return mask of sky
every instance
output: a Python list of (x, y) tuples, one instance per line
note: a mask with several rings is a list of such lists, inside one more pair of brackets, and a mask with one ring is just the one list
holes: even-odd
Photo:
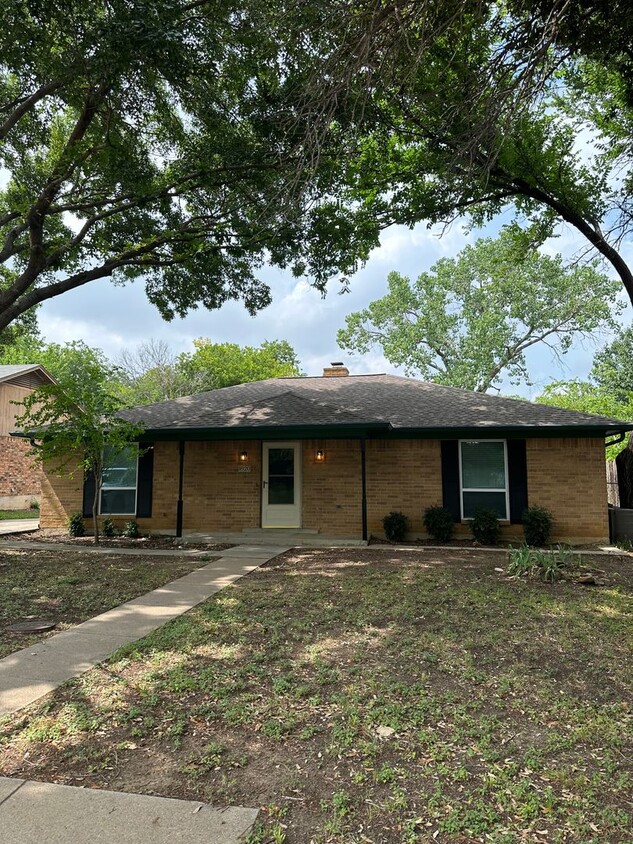
[[(341, 295), (339, 282), (331, 281), (325, 298), (305, 281), (271, 267), (264, 268), (260, 276), (272, 287), (273, 303), (253, 318), (240, 303), (230, 302), (217, 311), (194, 310), (185, 318), (164, 322), (155, 307), (147, 302), (141, 281), (117, 287), (107, 280), (97, 281), (44, 303), (38, 314), (40, 329), (47, 342), (83, 341), (102, 350), (114, 360), (124, 348), (131, 349), (151, 339), (165, 340), (176, 353), (191, 351), (193, 339), (200, 337), (210, 338), (212, 342), (228, 342), (256, 346), (267, 340), (287, 340), (294, 348), (306, 374), (319, 375), (332, 361), (343, 361), (352, 374), (385, 372), (404, 375), (403, 371), (389, 364), (378, 349), (362, 357), (339, 349), (335, 334), (345, 323), (346, 315), (363, 308), (387, 292), (387, 274), (393, 270), (413, 278), (427, 270), (441, 257), (454, 257), (468, 243), (472, 243), (480, 236), (496, 234), (500, 222), (486, 230), (467, 233), (459, 220), (446, 231), (421, 224), (411, 229), (396, 225), (382, 233), (380, 247), (374, 250), (365, 266), (351, 279), (351, 291)], [(517, 385), (502, 381), (501, 392), (535, 398), (550, 381), (588, 376), (594, 352), (610, 338), (607, 334), (592, 341), (577, 342), (560, 363), (547, 348), (534, 348), (527, 353), (532, 385)], [(572, 257), (587, 245), (571, 228), (562, 227), (557, 238), (544, 243), (544, 251)], [(623, 257), (633, 263), (633, 242), (622, 244)], [(622, 324), (632, 324), (630, 305), (621, 318)]]

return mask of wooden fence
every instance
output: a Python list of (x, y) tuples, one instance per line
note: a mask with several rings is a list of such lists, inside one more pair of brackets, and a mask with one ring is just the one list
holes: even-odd
[(617, 466), (614, 460), (606, 461), (607, 491), (608, 503), (616, 507), (620, 507)]

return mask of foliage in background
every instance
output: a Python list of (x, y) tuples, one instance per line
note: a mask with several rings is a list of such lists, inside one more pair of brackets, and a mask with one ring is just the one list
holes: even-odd
[(194, 352), (175, 355), (164, 341), (150, 341), (140, 346), (134, 351), (128, 351), (119, 356), (117, 390), (123, 401), (129, 405), (146, 404), (237, 384), (277, 377), (301, 375), (300, 365), (294, 350), (287, 341), (264, 341), (260, 347), (241, 346), (231, 343), (214, 343), (209, 339), (199, 338), (194, 341)]
[(595, 354), (590, 378), (606, 393), (612, 396), (618, 401), (633, 408), (633, 326), (621, 330), (613, 340)]
[(483, 392), (495, 387), (506, 374), (515, 383), (530, 383), (525, 352), (539, 343), (546, 344), (558, 355), (566, 352), (575, 338), (589, 336), (606, 327), (615, 327), (614, 315), (622, 308), (616, 301), (619, 284), (591, 267), (565, 266), (561, 256), (551, 257), (539, 253), (532, 242), (533, 233), (509, 225), (497, 239), (482, 239), (462, 250), (456, 258), (443, 258), (413, 282), (396, 272), (389, 273), (387, 295), (346, 318), (346, 327), (337, 334), (339, 346), (365, 354), (376, 345), (393, 365), (404, 367), (405, 372), (448, 385)]
[(178, 368), (184, 375), (189, 384), (199, 390), (208, 390), (271, 378), (302, 375), (301, 367), (295, 351), (289, 343), (283, 340), (264, 341), (260, 347), (242, 346), (231, 343), (213, 343), (208, 339), (200, 338), (194, 341), (195, 352), (181, 354), (178, 359)]
[[(536, 398), (536, 402), (553, 406), (620, 419), (626, 421), (633, 420), (633, 393), (624, 401), (615, 397), (604, 389), (596, 385), (578, 380), (552, 382), (544, 389), (541, 395)], [(627, 446), (626, 439), (621, 443), (608, 447), (606, 451), (607, 459), (612, 460)]]
[(447, 509), (441, 506), (432, 506), (425, 509), (423, 517), (423, 523), (428, 533), (435, 539), (441, 542), (447, 542), (451, 540), (454, 532), (454, 521), (451, 512)]
[(404, 540), (408, 527), (408, 520), (405, 514), (399, 511), (392, 511), (383, 518), (383, 527), (387, 540), (394, 542), (399, 542)]
[(551, 512), (545, 508), (535, 505), (526, 508), (523, 512), (522, 518), (525, 541), (528, 546), (543, 546), (548, 543), (551, 533), (553, 525), (553, 516)]

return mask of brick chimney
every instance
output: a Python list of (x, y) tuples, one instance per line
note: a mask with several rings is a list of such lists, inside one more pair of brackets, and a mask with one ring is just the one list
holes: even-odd
[(342, 362), (332, 362), (330, 366), (323, 369), (323, 377), (340, 377), (349, 376), (349, 372), (348, 368), (344, 366)]

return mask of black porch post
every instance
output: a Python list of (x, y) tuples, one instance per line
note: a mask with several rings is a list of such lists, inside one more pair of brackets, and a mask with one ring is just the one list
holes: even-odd
[(366, 482), (366, 443), (364, 435), (360, 437), (361, 459), (361, 479), (362, 495), (361, 502), (362, 524), (362, 537), (363, 541), (367, 541), (368, 537), (367, 518), (367, 505)]
[(181, 538), (183, 527), (183, 487), (184, 467), (185, 441), (179, 441), (179, 482), (177, 508), (176, 536)]

